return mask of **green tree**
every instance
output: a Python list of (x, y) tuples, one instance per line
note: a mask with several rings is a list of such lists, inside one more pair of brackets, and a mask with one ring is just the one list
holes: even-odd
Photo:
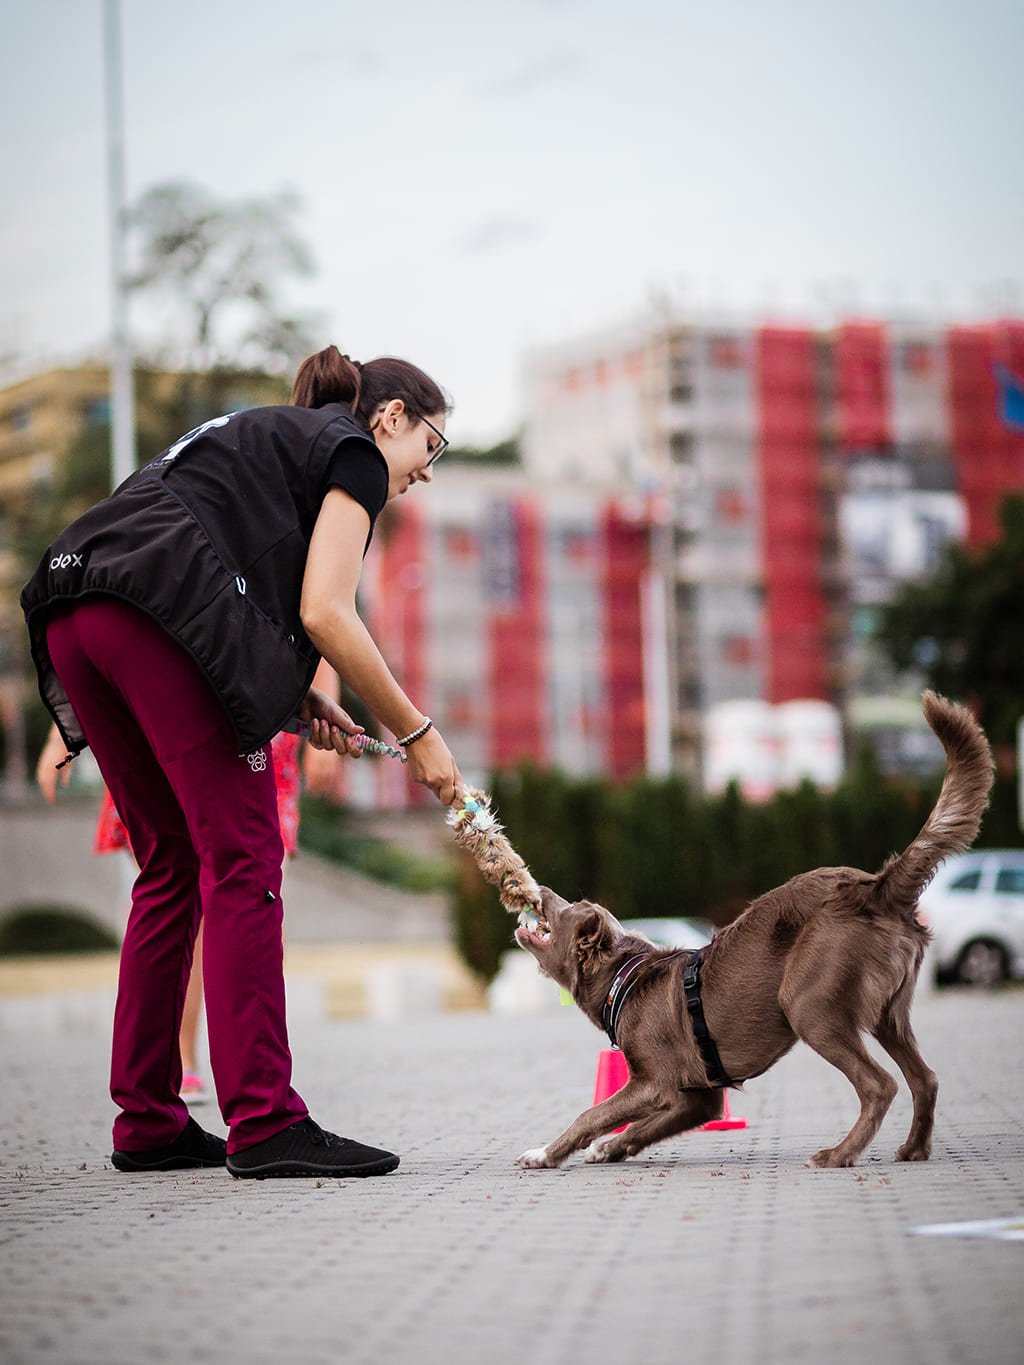
[(293, 226), (301, 201), (292, 193), (223, 201), (201, 186), (185, 181), (168, 181), (146, 189), (128, 214), (137, 263), (129, 282), (134, 290), (168, 298), (178, 315), (173, 344), (181, 357), (182, 370), (209, 375), (222, 369), (279, 372), (291, 366), (300, 355), (312, 349), (312, 319), (287, 312), (279, 294), (282, 280), (312, 274), (312, 255)]
[(522, 462), (519, 436), (513, 436), (486, 448), (467, 445), (452, 445), (446, 454), (445, 459), (448, 463), (455, 462), (469, 465), (484, 466), (519, 467)]
[(1024, 712), (1024, 494), (1007, 496), (1000, 509), (1001, 537), (978, 553), (955, 544), (948, 547), (938, 571), (928, 580), (907, 584), (879, 618), (878, 642), (897, 668), (923, 674), (929, 686), (950, 697), (972, 701), (994, 747), (1006, 749), (1014, 744), (1017, 721)]

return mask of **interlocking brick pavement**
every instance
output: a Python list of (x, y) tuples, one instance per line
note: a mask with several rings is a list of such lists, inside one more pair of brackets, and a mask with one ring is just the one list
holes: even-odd
[[(585, 1166), (579, 1158), (558, 1172), (518, 1170), (513, 1158), (556, 1135), (590, 1099), (601, 1036), (572, 1009), (530, 1020), (454, 1013), (390, 1024), (298, 1018), (293, 1030), (297, 1085), (324, 1126), (400, 1151), (403, 1164), (393, 1176), (365, 1181), (234, 1181), (221, 1171), (126, 1177), (110, 1169), (105, 1041), (96, 1035), (3, 1037), (0, 1064), (0, 1359), (7, 1365), (106, 1365), (110, 1361), (475, 1365), (479, 1362), (764, 1365), (796, 1361), (865, 1365), (1018, 1365), (1024, 1358), (1024, 1245), (909, 1236), (917, 1224), (1024, 1214), (1024, 991), (948, 992), (923, 997), (914, 1014), (918, 1037), (941, 1082), (935, 1152), (930, 1164), (896, 1165), (891, 1158), (910, 1121), (905, 1087), (860, 1168), (835, 1172), (808, 1171), (806, 1156), (846, 1132), (857, 1108), (852, 1090), (840, 1075), (802, 1046), (733, 1100), (733, 1111), (748, 1116), (747, 1130), (679, 1137), (621, 1166)], [(196, 1116), (222, 1132), (208, 1106)]]

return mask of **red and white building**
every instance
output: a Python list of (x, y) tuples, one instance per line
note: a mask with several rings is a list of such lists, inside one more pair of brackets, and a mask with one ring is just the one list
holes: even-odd
[[(367, 565), (366, 606), (385, 654), (410, 692), (440, 725), (467, 776), (483, 780), (490, 769), (524, 760), (613, 777), (698, 765), (702, 716), (718, 702), (823, 700), (844, 707), (852, 695), (892, 686), (869, 644), (874, 615), (899, 581), (929, 571), (951, 537), (980, 548), (996, 535), (998, 502), (1007, 491), (1024, 487), (1024, 437), (1000, 423), (994, 366), (1024, 375), (1024, 320), (953, 327), (853, 321), (827, 331), (793, 325), (664, 325), (595, 336), (536, 356), (530, 369), (523, 470), (442, 468), (430, 493), (390, 507)], [(376, 765), (374, 781), (405, 791), (397, 765)]]
[[(644, 727), (657, 699), (644, 664), (645, 632), (651, 625), (650, 500), (574, 484), (533, 482), (521, 472), (453, 464), (440, 471), (428, 496), (411, 497), (391, 505), (381, 520), (364, 571), (361, 599), (375, 636), (397, 677), (443, 732), (467, 780), (483, 783), (493, 768), (531, 761), (573, 774), (603, 773), (622, 778), (645, 768), (654, 747)], [(398, 764), (363, 764), (353, 778), (373, 789), (351, 794), (370, 801), (403, 802), (407, 783)]]

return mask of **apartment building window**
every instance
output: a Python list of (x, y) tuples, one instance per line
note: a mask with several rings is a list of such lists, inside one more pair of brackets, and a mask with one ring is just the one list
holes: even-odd
[(86, 424), (91, 427), (109, 424), (111, 417), (111, 408), (109, 396), (91, 400), (84, 405), (83, 414)]
[(715, 513), (717, 521), (733, 524), (744, 522), (748, 519), (749, 513), (747, 498), (741, 490), (733, 488), (724, 488), (717, 491), (715, 502)]
[(478, 712), (474, 697), (469, 692), (451, 690), (444, 699), (443, 706), (446, 718), (446, 724), (454, 729), (469, 729), (477, 722)]
[(742, 368), (746, 362), (742, 343), (739, 338), (718, 336), (711, 338), (709, 347), (711, 364), (715, 367), (721, 369), (735, 369)]
[(693, 438), (691, 433), (671, 433), (669, 440), (670, 457), (673, 463), (685, 463), (691, 461), (693, 454)]
[(460, 560), (474, 559), (479, 555), (480, 549), (478, 537), (473, 531), (462, 527), (454, 527), (446, 530), (444, 534), (444, 551), (447, 557)]
[(729, 665), (748, 667), (756, 661), (757, 655), (757, 642), (748, 636), (730, 635), (724, 638), (721, 643), (721, 650), (723, 658)]
[(594, 551), (594, 541), (592, 535), (586, 531), (570, 527), (559, 529), (556, 533), (556, 544), (562, 555), (567, 559), (574, 562), (585, 562), (590, 559)]
[(902, 346), (901, 366), (905, 371), (916, 376), (923, 377), (931, 374), (935, 366), (935, 356), (933, 348), (929, 344), (908, 342)]
[(17, 432), (26, 431), (32, 424), (32, 408), (30, 404), (19, 404), (12, 408), (9, 413), (8, 419), (11, 430)]

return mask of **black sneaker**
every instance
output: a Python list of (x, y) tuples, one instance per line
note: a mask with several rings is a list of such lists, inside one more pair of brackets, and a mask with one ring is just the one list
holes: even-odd
[(189, 1117), (183, 1132), (175, 1142), (167, 1146), (141, 1151), (124, 1151), (115, 1149), (110, 1158), (115, 1169), (125, 1172), (147, 1172), (168, 1171), (198, 1167), (225, 1166), (227, 1158), (225, 1140), (204, 1131), (193, 1118)]
[(239, 1178), (298, 1177), (366, 1177), (389, 1173), (399, 1165), (400, 1158), (392, 1153), (370, 1147), (325, 1131), (308, 1117), (261, 1142), (232, 1154), (227, 1159), (227, 1169), (232, 1176)]

